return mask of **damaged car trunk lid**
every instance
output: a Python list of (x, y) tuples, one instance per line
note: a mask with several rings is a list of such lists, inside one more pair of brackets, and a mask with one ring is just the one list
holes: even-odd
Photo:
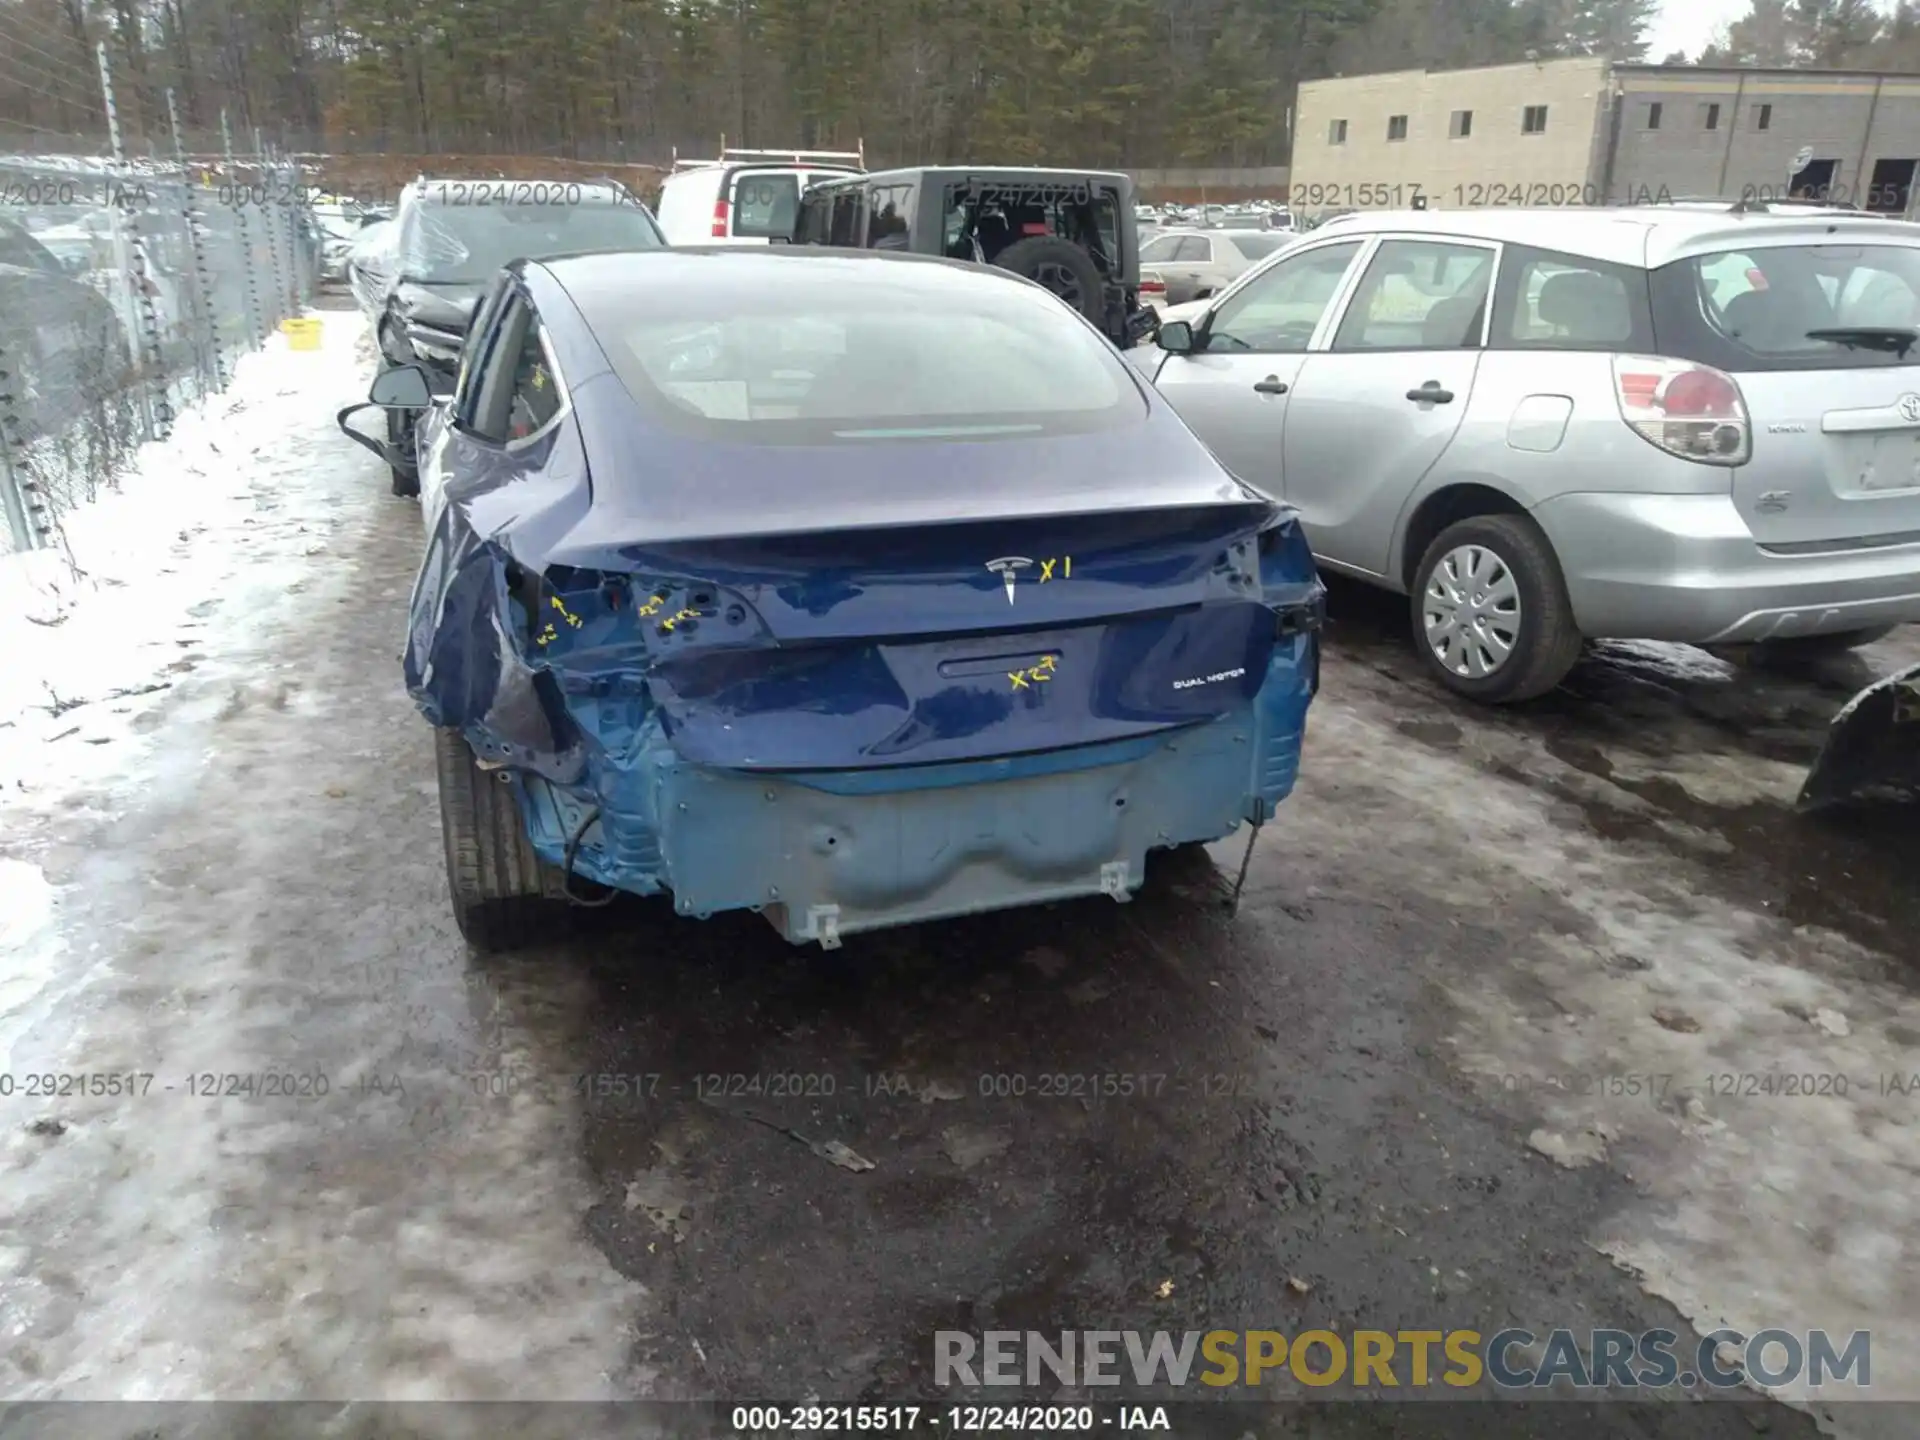
[(687, 761), (749, 770), (847, 769), (950, 762), (1118, 740), (1212, 720), (1251, 701), (1267, 678), (1277, 643), (1318, 627), (1319, 586), (1295, 521), (1264, 501), (926, 528), (693, 541), (651, 547), (624, 573), (556, 567), (528, 609), (531, 645), (552, 669), (571, 710), (594, 712), (593, 730), (608, 744), (655, 710), (674, 749)]

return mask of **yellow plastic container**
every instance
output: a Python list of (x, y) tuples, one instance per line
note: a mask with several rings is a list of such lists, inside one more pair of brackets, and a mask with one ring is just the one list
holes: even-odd
[(288, 338), (289, 348), (293, 350), (313, 351), (321, 349), (322, 321), (317, 316), (284, 319), (279, 327)]

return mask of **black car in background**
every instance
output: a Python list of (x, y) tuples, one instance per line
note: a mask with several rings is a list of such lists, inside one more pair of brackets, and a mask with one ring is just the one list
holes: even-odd
[(1132, 179), (1124, 173), (1021, 167), (950, 167), (901, 168), (817, 184), (802, 196), (792, 242), (850, 248), (893, 249), (993, 265), (1042, 284), (1098, 327), (1118, 346), (1126, 349), (1155, 329), (1155, 313), (1140, 306), (1136, 201)]
[[(451, 393), (467, 328), (483, 288), (499, 270), (516, 259), (541, 259), (578, 253), (662, 248), (666, 242), (651, 212), (630, 192), (614, 182), (421, 179), (404, 191), (395, 216), (394, 245), (380, 257), (389, 268), (374, 280), (385, 293), (376, 328), (384, 366), (423, 365), (434, 375), (436, 390)], [(392, 467), (392, 491), (398, 496), (418, 495), (418, 471), (413, 459), (413, 412), (389, 411), (388, 439), (401, 463)]]

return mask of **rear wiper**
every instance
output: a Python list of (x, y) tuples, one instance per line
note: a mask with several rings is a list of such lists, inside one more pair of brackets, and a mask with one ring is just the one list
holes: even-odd
[(1851, 348), (1861, 348), (1894, 353), (1904, 359), (1907, 353), (1920, 339), (1920, 332), (1909, 328), (1887, 327), (1841, 327), (1806, 331), (1806, 338), (1821, 341), (1832, 341)]

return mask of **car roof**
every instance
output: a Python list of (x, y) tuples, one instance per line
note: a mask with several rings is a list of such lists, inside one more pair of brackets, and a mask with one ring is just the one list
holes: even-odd
[(1229, 227), (1219, 226), (1207, 228), (1188, 226), (1162, 228), (1153, 238), (1158, 239), (1173, 237), (1193, 237), (1206, 238), (1219, 236), (1228, 238), (1241, 237), (1247, 238), (1264, 237), (1284, 233), (1252, 227)]
[(1920, 228), (1908, 222), (1851, 211), (1796, 208), (1772, 213), (1725, 204), (1712, 207), (1653, 205), (1613, 207), (1505, 207), (1481, 209), (1349, 212), (1332, 234), (1349, 235), (1389, 231), (1513, 243), (1627, 265), (1657, 267), (1679, 258), (1757, 244), (1769, 246), (1815, 243), (1837, 234), (1884, 243), (1920, 245)]
[[(901, 252), (818, 246), (775, 245), (756, 247), (704, 245), (622, 251), (602, 251), (516, 262), (524, 266), (540, 265), (556, 279), (590, 321), (597, 299), (630, 290), (636, 284), (750, 283), (757, 279), (778, 279), (782, 284), (805, 283), (799, 277), (853, 284), (874, 273), (872, 265), (904, 266), (922, 273), (922, 283), (930, 294), (969, 295), (1007, 284), (1032, 284), (1009, 272), (940, 257)], [(796, 273), (792, 266), (813, 267)]]
[[(848, 178), (868, 182), (917, 177), (945, 178), (950, 177), (977, 177), (985, 179), (1011, 177), (1046, 179), (1095, 179), (1131, 185), (1131, 177), (1124, 172), (1015, 165), (944, 165), (904, 167), (864, 173)], [(844, 183), (836, 180), (822, 183), (837, 184)]]

